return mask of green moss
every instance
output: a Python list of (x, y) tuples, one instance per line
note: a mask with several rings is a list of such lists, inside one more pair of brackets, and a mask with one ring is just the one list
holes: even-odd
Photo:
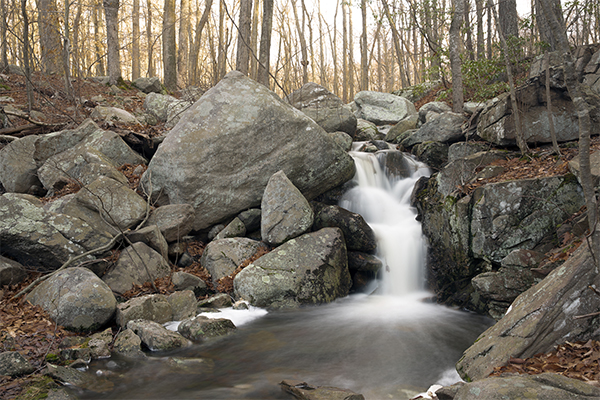
[(53, 380), (53, 379), (47, 376), (36, 376), (30, 381), (23, 391), (15, 400), (35, 400), (44, 399), (48, 397), (48, 392), (52, 389), (58, 388), (58, 386)]
[(59, 355), (52, 353), (50, 353), (46, 355), (45, 360), (46, 362), (53, 363), (57, 363), (61, 360), (60, 359)]
[(0, 83), (0, 90), (10, 91), (11, 89), (10, 87), (4, 84)]

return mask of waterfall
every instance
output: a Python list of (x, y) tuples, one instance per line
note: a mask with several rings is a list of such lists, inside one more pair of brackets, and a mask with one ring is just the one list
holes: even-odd
[[(340, 201), (340, 206), (350, 211), (360, 214), (375, 232), (378, 243), (377, 256), (383, 263), (379, 293), (387, 295), (401, 296), (424, 289), (424, 266), (426, 251), (426, 245), (423, 237), (420, 223), (416, 219), (416, 212), (410, 205), (410, 198), (414, 185), (419, 178), (431, 174), (426, 165), (415, 160), (410, 156), (394, 150), (383, 150), (376, 153), (368, 153), (353, 151), (349, 154), (355, 159), (356, 169), (353, 188), (346, 192)], [(403, 176), (399, 176), (398, 170)]]

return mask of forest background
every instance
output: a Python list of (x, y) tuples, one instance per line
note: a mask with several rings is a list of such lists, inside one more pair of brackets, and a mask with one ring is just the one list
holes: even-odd
[[(81, 0), (0, 0), (0, 70), (7, 70), (8, 65), (17, 65), (26, 71), (66, 75), (65, 87), (72, 93), (71, 79), (109, 75), (113, 84), (122, 79), (134, 80), (140, 77), (160, 76), (168, 90), (195, 86), (206, 89), (217, 83), (229, 70), (238, 68), (284, 96), (308, 81), (320, 83), (347, 102), (361, 89), (388, 92), (424, 82), (440, 80), (449, 91), (440, 93), (449, 97), (451, 34), (453, 22), (459, 26), (458, 52), (461, 58), (465, 92), (470, 99), (483, 100), (509, 88), (501, 72), (506, 71), (501, 51), (499, 29), (507, 40), (509, 55), (518, 75), (533, 57), (555, 47), (537, 0), (495, 0), (279, 0)], [(553, 6), (565, 21), (570, 44), (574, 46), (598, 42), (600, 37), (600, 4), (593, 0), (574, 0), (561, 3), (551, 0)]]

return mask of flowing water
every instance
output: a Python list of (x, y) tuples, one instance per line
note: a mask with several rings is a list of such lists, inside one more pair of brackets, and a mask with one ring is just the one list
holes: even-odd
[(290, 311), (268, 312), (256, 309), (246, 312), (233, 312), (223, 317), (230, 317), (239, 328), (234, 335), (172, 353), (152, 356), (149, 360), (136, 362), (117, 358), (93, 362), (91, 372), (109, 376), (115, 388), (107, 393), (83, 392), (84, 398), (205, 399), (291, 399), (290, 395), (283, 393), (277, 384), (284, 379), (300, 380), (314, 385), (347, 388), (364, 395), (366, 399), (408, 399), (435, 383), (450, 384), (460, 380), (453, 367), (463, 352), (491, 322), (486, 318), (433, 304), (426, 300), (431, 295), (423, 289), (423, 264), (426, 250), (420, 227), (409, 204), (412, 188), (419, 177), (429, 173), (424, 165), (406, 158), (403, 169), (411, 171), (410, 177), (403, 179), (388, 175), (385, 166), (385, 153), (372, 154), (352, 152), (357, 164), (356, 186), (345, 194), (340, 203), (342, 207), (361, 214), (374, 229), (379, 243), (378, 254), (384, 264), (381, 280), (374, 284), (371, 294), (356, 294), (327, 305)]

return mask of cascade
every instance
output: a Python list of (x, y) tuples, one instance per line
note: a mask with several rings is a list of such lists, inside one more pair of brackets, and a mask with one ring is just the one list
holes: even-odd
[(367, 153), (354, 151), (350, 153), (355, 161), (357, 171), (354, 180), (355, 186), (344, 194), (340, 202), (340, 206), (361, 215), (374, 231), (378, 241), (378, 256), (384, 264), (382, 272), (381, 289), (379, 293), (389, 295), (404, 295), (413, 292), (423, 290), (423, 272), (426, 247), (420, 224), (416, 219), (416, 214), (410, 205), (410, 197), (416, 181), (423, 176), (429, 176), (429, 170), (426, 165), (415, 160), (404, 154), (401, 160), (405, 178), (392, 173), (385, 167), (388, 154), (395, 150), (388, 150), (375, 153)]

